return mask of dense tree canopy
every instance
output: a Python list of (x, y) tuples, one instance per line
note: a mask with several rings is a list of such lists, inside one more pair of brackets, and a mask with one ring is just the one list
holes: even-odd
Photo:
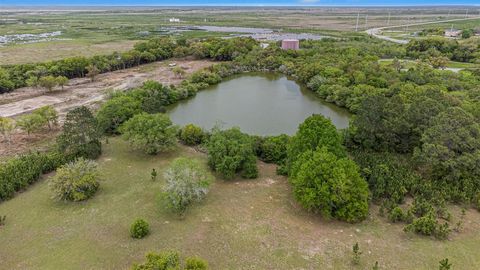
[(347, 158), (341, 158), (330, 152), (326, 146), (313, 151), (308, 150), (301, 154), (292, 166), (290, 174), (290, 182), (292, 183), (295, 196), (302, 206), (311, 211), (321, 213), (323, 217), (334, 218), (351, 222), (356, 222), (364, 219), (368, 214), (368, 200), (369, 194), (367, 182), (359, 175), (359, 169), (355, 163)]
[(221, 173), (224, 178), (229, 179), (233, 178), (237, 172), (242, 172), (242, 176), (246, 178), (256, 178), (258, 173), (254, 148), (254, 142), (252, 138), (246, 134), (242, 133), (238, 128), (233, 128), (226, 130), (214, 130), (207, 143), (208, 155), (208, 165), (215, 171)]
[(130, 142), (134, 147), (142, 150), (148, 154), (154, 154), (171, 150), (176, 144), (176, 134), (178, 129), (171, 121), (168, 115), (159, 113), (160, 114), (150, 114), (142, 113), (134, 116), (126, 122), (120, 127), (120, 132), (122, 133), (122, 137)]

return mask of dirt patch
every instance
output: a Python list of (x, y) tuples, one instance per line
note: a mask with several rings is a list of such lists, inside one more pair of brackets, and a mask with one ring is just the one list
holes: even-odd
[[(133, 88), (137, 87), (147, 80), (155, 80), (167, 85), (178, 84), (183, 80), (175, 77), (169, 64), (173, 63), (184, 68), (187, 73), (187, 75), (202, 68), (212, 65), (212, 62), (204, 60), (199, 61), (182, 59), (173, 59), (168, 61), (157, 62), (128, 69), (106, 73), (99, 75), (93, 83), (87, 78), (72, 79), (63, 89), (58, 89), (52, 92), (47, 93), (42, 89), (27, 87), (15, 90), (14, 92), (0, 95), (0, 116), (5, 117), (15, 117), (30, 112), (43, 106), (50, 105), (54, 106), (61, 118), (72, 108), (83, 105), (93, 107), (105, 99), (108, 89), (124, 91)], [(0, 137), (0, 158), (32, 150), (32, 146), (44, 145), (44, 141), (52, 140), (57, 133), (44, 130), (30, 136), (18, 129), (12, 136), (12, 142), (8, 143)]]
[(28, 87), (19, 89), (1, 96), (0, 116), (13, 117), (33, 110), (46, 105), (53, 105), (62, 114), (66, 113), (70, 108), (83, 105), (89, 105), (101, 101), (105, 98), (105, 89), (125, 90), (137, 87), (147, 80), (155, 80), (167, 85), (180, 83), (182, 79), (175, 77), (169, 64), (174, 63), (184, 68), (188, 74), (212, 64), (213, 62), (178, 59), (175, 60), (163, 61), (128, 69), (100, 74), (93, 83), (87, 78), (79, 78), (70, 80), (63, 90), (59, 89), (50, 93), (47, 93), (41, 89)]

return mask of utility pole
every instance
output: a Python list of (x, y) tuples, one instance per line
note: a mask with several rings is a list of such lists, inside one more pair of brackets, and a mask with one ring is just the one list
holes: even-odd
[(450, 16), (451, 10), (450, 9), (447, 16), (447, 20)]
[(388, 13), (387, 26), (391, 25), (390, 24), (391, 12)]
[(368, 29), (368, 13), (365, 18), (365, 29)]
[(359, 13), (358, 11), (357, 16), (356, 23), (355, 32), (359, 31), (358, 30), (359, 18)]
[(468, 11), (470, 10), (466, 9), (465, 19), (466, 18), (468, 17)]

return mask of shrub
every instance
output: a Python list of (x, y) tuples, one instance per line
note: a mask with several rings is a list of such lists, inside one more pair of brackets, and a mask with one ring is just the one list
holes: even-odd
[(164, 251), (159, 253), (150, 253), (146, 255), (146, 262), (142, 264), (134, 264), (131, 270), (165, 270), (178, 269), (180, 266), (180, 260), (178, 252), (174, 251)]
[(251, 178), (256, 177), (257, 171), (256, 163), (254, 166), (255, 155), (252, 137), (243, 133), (237, 128), (233, 128), (227, 130), (221, 131), (217, 129), (213, 130), (212, 134), (207, 143), (208, 157), (208, 164), (213, 170), (219, 172), (226, 179), (232, 179), (236, 173), (244, 170), (244, 176)]
[(452, 265), (449, 261), (448, 258), (446, 258), (439, 261), (439, 270), (450, 270)]
[(97, 118), (100, 129), (104, 132), (109, 134), (113, 134), (118, 133), (118, 129), (121, 124), (125, 122), (133, 116), (142, 112), (141, 106), (141, 102), (129, 96), (121, 95), (113, 98), (104, 103), (100, 108), (97, 114)]
[(0, 134), (2, 134), (5, 140), (9, 143), (10, 143), (10, 136), (15, 127), (14, 121), (10, 118), (2, 117), (0, 117)]
[(0, 226), (4, 226), (6, 223), (6, 215), (2, 215), (4, 216), (0, 216)]
[(396, 207), (392, 209), (388, 217), (388, 218), (390, 221), (395, 223), (396, 222), (404, 221), (405, 217), (405, 215), (403, 211), (400, 207)]
[(57, 139), (58, 150), (65, 155), (67, 159), (74, 159), (78, 157), (83, 157), (89, 159), (96, 159), (101, 153), (101, 143), (100, 141), (102, 134), (98, 127), (98, 124), (91, 111), (86, 106), (81, 106), (69, 111), (66, 116), (62, 134)]
[(310, 211), (319, 212), (325, 217), (330, 218), (332, 217), (349, 222), (355, 222), (363, 220), (368, 214), (368, 199), (369, 195), (368, 186), (365, 180), (360, 176), (358, 167), (354, 162), (347, 158), (340, 158), (327, 150), (327, 146), (314, 151), (309, 150), (302, 154), (292, 166), (290, 180), (293, 186), (293, 191), (296, 198), (304, 208)]
[(414, 232), (419, 233), (425, 235), (433, 235), (436, 225), (436, 221), (432, 214), (418, 218), (414, 219), (412, 223), (409, 226), (411, 225)]
[(145, 220), (141, 219), (136, 219), (130, 228), (130, 233), (131, 237), (139, 239), (144, 237), (149, 234), (149, 225)]
[(143, 113), (134, 116), (122, 125), (120, 129), (123, 138), (129, 141), (135, 148), (143, 150), (146, 154), (155, 154), (173, 149), (176, 144), (176, 137), (177, 129), (166, 114), (149, 114)]
[(208, 263), (204, 260), (200, 258), (196, 257), (189, 257), (191, 258), (187, 258), (185, 264), (185, 270), (207, 270), (208, 268)]
[(263, 139), (260, 143), (258, 148), (257, 153), (260, 159), (268, 163), (272, 163), (283, 164), (287, 156), (287, 146), (289, 139), (288, 135), (283, 134), (278, 136), (270, 136)]
[(208, 192), (210, 183), (212, 181), (212, 177), (200, 163), (200, 162), (194, 159), (184, 158), (179, 158), (174, 160), (169, 168), (164, 175), (166, 182), (163, 192), (163, 196), (167, 207), (171, 210), (182, 215), (185, 212), (188, 206), (195, 202), (201, 201), (205, 197)]
[(0, 201), (13, 197), (15, 191), (18, 191), (26, 187), (39, 179), (40, 175), (54, 170), (59, 166), (65, 163), (66, 160), (61, 153), (55, 152), (48, 152), (44, 153), (32, 153), (9, 159), (0, 165)]
[(357, 242), (352, 246), (353, 256), (353, 260), (352, 258), (353, 264), (358, 265), (360, 262), (360, 255), (363, 253), (360, 250), (358, 242)]
[(196, 257), (187, 258), (183, 268), (180, 258), (180, 254), (175, 251), (163, 251), (159, 253), (150, 253), (146, 255), (146, 262), (142, 264), (134, 264), (131, 270), (171, 270), (175, 269), (194, 270), (208, 270), (208, 263), (204, 260), (200, 258)]
[(21, 116), (16, 123), (18, 127), (19, 127), (26, 132), (27, 132), (28, 135), (39, 130), (43, 127), (46, 122), (46, 121), (41, 115), (37, 114), (29, 114)]
[(45, 106), (35, 110), (35, 111), (32, 112), (41, 116), (47, 124), (50, 130), (51, 129), (57, 125), (58, 117), (58, 115), (54, 107), (50, 105), (49, 106)]
[(187, 145), (196, 145), (201, 144), (206, 136), (205, 137), (205, 132), (203, 131), (201, 127), (196, 126), (192, 124), (188, 124), (181, 129), (180, 134), (180, 140)]
[(99, 187), (99, 175), (96, 163), (93, 161), (82, 158), (78, 158), (76, 161), (68, 163), (58, 168), (56, 174), (50, 180), (49, 185), (53, 193), (54, 198), (58, 200), (71, 201), (80, 201), (85, 200), (93, 196)]

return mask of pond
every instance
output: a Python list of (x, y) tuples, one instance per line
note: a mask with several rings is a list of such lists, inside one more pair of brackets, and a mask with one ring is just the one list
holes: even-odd
[(257, 135), (276, 135), (284, 133), (290, 135), (295, 133), (299, 124), (312, 114), (321, 114), (331, 119), (339, 130), (348, 127), (350, 114), (344, 109), (325, 102), (315, 96), (311, 91), (282, 75), (267, 73), (250, 73), (232, 77), (197, 93), (195, 97), (178, 103), (169, 108), (168, 112), (173, 122), (181, 126), (191, 123), (209, 129), (217, 125), (223, 128), (238, 127), (244, 132)]

